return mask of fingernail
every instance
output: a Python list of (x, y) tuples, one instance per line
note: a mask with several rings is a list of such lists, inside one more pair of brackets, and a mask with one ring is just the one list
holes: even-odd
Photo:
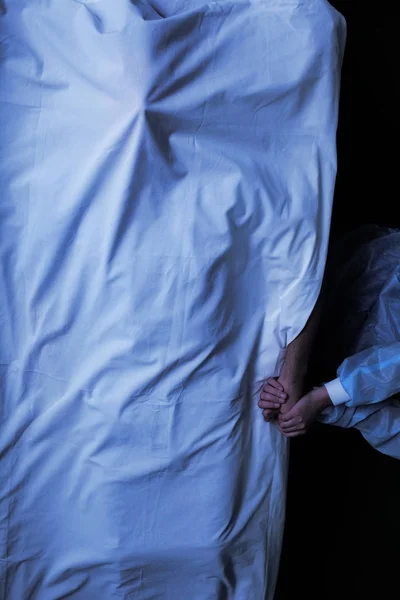
[(275, 408), (280, 408), (280, 404), (277, 403), (275, 404), (274, 405)]

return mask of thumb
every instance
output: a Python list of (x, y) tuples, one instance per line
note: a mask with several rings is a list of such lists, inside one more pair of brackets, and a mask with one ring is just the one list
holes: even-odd
[(281, 422), (285, 422), (290, 420), (293, 416), (295, 411), (294, 410), (295, 406), (285, 413), (280, 413), (279, 416), (279, 421)]

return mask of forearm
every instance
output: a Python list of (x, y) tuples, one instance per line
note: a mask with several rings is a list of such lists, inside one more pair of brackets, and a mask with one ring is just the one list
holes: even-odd
[(341, 382), (349, 397), (347, 406), (354, 406), (378, 403), (400, 392), (400, 341), (384, 346), (374, 346), (366, 349), (346, 359), (341, 365), (338, 370)]
[(325, 283), (323, 283), (320, 294), (312, 312), (305, 326), (299, 335), (288, 345), (285, 359), (280, 376), (282, 378), (288, 381), (295, 379), (304, 379), (307, 371), (311, 351), (316, 335), (320, 319), (325, 293)]

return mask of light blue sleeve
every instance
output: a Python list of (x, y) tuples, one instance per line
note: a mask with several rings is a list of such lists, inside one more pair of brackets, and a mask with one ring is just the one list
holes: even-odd
[(400, 391), (400, 341), (384, 346), (373, 346), (346, 359), (338, 369), (338, 375), (345, 390), (351, 398), (345, 406), (356, 406), (377, 403), (392, 396)]

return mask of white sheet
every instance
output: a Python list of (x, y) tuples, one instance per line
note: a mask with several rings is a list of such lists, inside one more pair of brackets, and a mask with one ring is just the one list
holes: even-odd
[(255, 402), (259, 381), (278, 372), (287, 344), (301, 331), (318, 295), (326, 255), (336, 163), (335, 144), (339, 76), (344, 34), (343, 20), (324, 0), (206, 1), (50, 0), (5, 0), (0, 21), (0, 191), (0, 358), (1, 380), (0, 597), (9, 600), (108, 600), (115, 598), (142, 600), (259, 600), (272, 598), (278, 567), (284, 519), (287, 445), (274, 426), (265, 424)]

